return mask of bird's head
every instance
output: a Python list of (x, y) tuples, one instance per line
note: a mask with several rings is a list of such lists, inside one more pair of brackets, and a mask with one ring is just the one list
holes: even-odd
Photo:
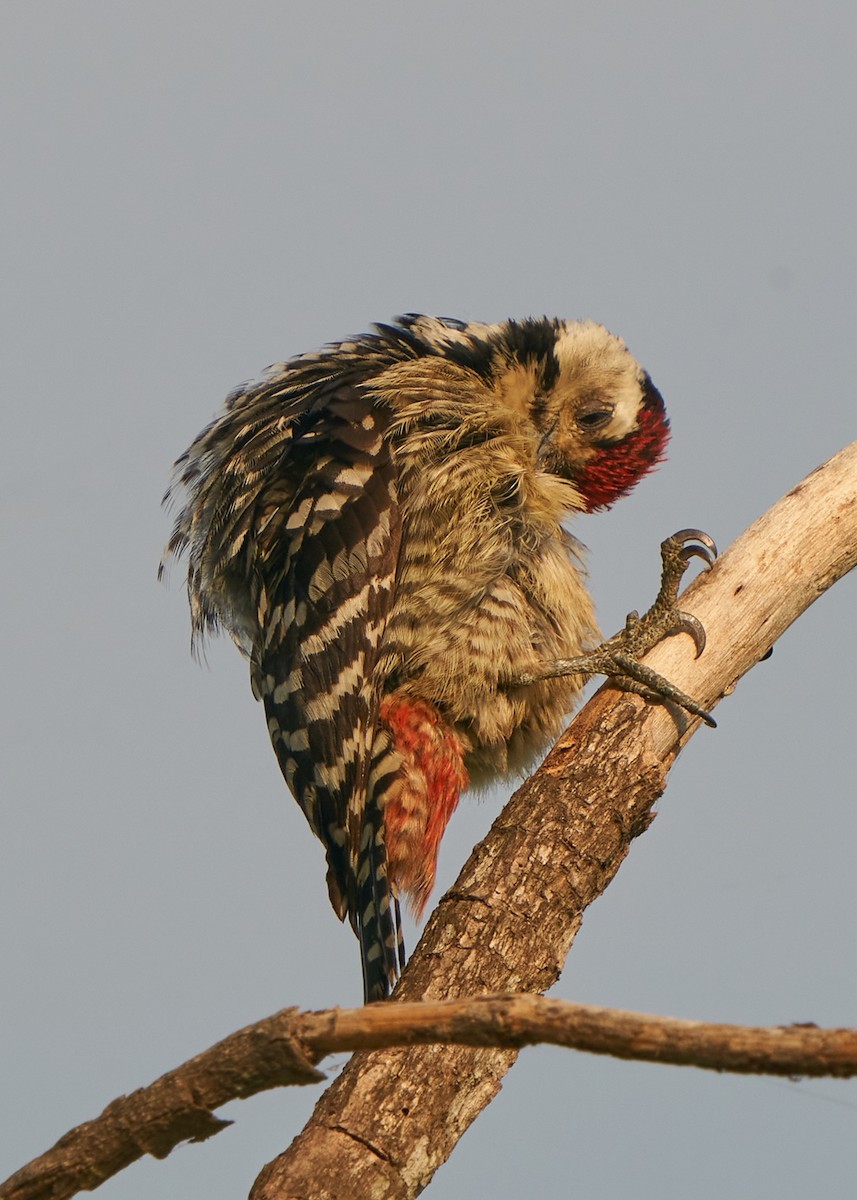
[(575, 484), (587, 511), (603, 510), (631, 491), (638, 482), (664, 460), (670, 429), (662, 397), (621, 339), (592, 321), (556, 323), (552, 354), (544, 360), (541, 387), (535, 390), (531, 404), (531, 417), (539, 432), (539, 465)]
[[(593, 321), (567, 321), (543, 317), (507, 321), (492, 325), (408, 314), (391, 327), (378, 327), (380, 333), (405, 345), (405, 359), (384, 376), (383, 387), (376, 377), (372, 387), (379, 395), (386, 392), (400, 412), (407, 410), (407, 422), (419, 421), (425, 397), (446, 398), (445, 415), (452, 424), (460, 418), (467, 379), (475, 377), (501, 401), (499, 410), (513, 418), (536, 443), (536, 466), (573, 484), (582, 509), (592, 512), (608, 508), (664, 460), (670, 430), (663, 400), (648, 376), (619, 337)], [(436, 365), (439, 356), (452, 371), (448, 379), (440, 379)]]

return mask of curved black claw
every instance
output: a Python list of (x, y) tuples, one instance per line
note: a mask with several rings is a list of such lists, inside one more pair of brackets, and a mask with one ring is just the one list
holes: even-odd
[(680, 581), (692, 558), (701, 558), (707, 571), (711, 569), (717, 556), (717, 548), (714, 544), (714, 540), (700, 529), (680, 529), (660, 545), (660, 555), (664, 562), (665, 576), (673, 571), (681, 572), (678, 577)]
[(700, 557), (710, 569), (718, 555), (717, 546), (711, 537), (702, 531), (694, 528), (687, 528), (679, 531), (667, 539), (667, 543), (678, 543), (682, 547), (678, 555), (686, 564), (694, 557)]
[[(662, 572), (661, 587), (657, 598), (645, 620), (650, 624), (656, 621), (660, 628), (662, 636), (683, 627), (681, 619), (683, 615), (677, 608), (676, 602), (678, 591), (691, 559), (697, 557), (703, 560), (706, 570), (712, 566), (717, 556), (717, 549), (713, 540), (705, 533), (696, 529), (684, 529), (661, 542)], [(700, 654), (701, 648), (697, 633), (688, 628)]]
[(706, 637), (704, 627), (697, 617), (690, 613), (680, 610), (675, 610), (676, 624), (671, 632), (677, 633), (682, 632), (687, 633), (693, 640), (696, 650), (695, 658), (699, 658), (705, 649)]

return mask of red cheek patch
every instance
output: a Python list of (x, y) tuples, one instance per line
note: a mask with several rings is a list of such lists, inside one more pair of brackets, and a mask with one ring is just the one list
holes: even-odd
[(619, 442), (597, 448), (594, 456), (575, 476), (575, 482), (590, 512), (608, 508), (618, 499), (629, 493), (639, 481), (665, 459), (666, 448), (669, 438), (669, 423), (661, 407), (647, 403), (640, 411), (638, 428)]

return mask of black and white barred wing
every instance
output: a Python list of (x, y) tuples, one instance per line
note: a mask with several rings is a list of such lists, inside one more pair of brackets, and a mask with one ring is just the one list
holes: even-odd
[(385, 995), (400, 966), (399, 914), (387, 878), (382, 809), (400, 766), (387, 732), (378, 722), (384, 632), (394, 593), (401, 532), (395, 469), (384, 434), (385, 414), (360, 387), (332, 377), (286, 393), (271, 386), (231, 396), (225, 415), (204, 433), (179, 464), (180, 480), (190, 496), (170, 543), (171, 551), (188, 550), (191, 603), (197, 631), (223, 623), (250, 658), (254, 693), (264, 702), (270, 736), (285, 779), (327, 852), (329, 897), (340, 918), (348, 916), (360, 940), (367, 1000)]

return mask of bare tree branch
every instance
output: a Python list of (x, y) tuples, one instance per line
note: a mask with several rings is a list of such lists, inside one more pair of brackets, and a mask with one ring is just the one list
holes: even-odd
[(704, 1022), (636, 1013), (525, 994), (502, 994), (471, 999), (379, 1005), (358, 1009), (292, 1015), (288, 1038), (300, 1046), (313, 1064), (329, 1053), (404, 1045), (438, 1044), (519, 1048), (537, 1044), (547, 1044), (625, 1059), (673, 1064), (734, 1073), (848, 1078), (857, 1075), (857, 1029), (825, 1029), (803, 1024), (763, 1028)]
[[(277, 1085), (314, 1083), (324, 1078), (305, 1058), (299, 1046), (288, 1038), (288, 1022), (296, 1010), (286, 1010), (269, 1021), (242, 1029), (145, 1087), (113, 1101), (98, 1117), (69, 1131), (47, 1153), (32, 1161), (0, 1185), (1, 1200), (63, 1200), (81, 1191), (90, 1191), (147, 1153), (161, 1159), (183, 1141), (202, 1141), (232, 1123), (213, 1116), (213, 1110), (233, 1099), (244, 1098)], [(285, 1019), (285, 1029), (276, 1023)]]
[(69, 1132), (50, 1152), (29, 1164), (0, 1187), (1, 1200), (59, 1200), (93, 1188), (147, 1152), (162, 1158), (183, 1140), (202, 1141), (230, 1123), (215, 1118), (211, 1110), (230, 1100), (282, 1085), (313, 1083), (323, 1078), (312, 1066), (328, 1055), (354, 1050), (435, 1044), (518, 1048), (543, 1043), (628, 1059), (757, 1074), (850, 1077), (857, 1075), (857, 1030), (798, 1025), (758, 1028), (666, 1018), (528, 995), (508, 994), (461, 1000), (376, 1005), (357, 1009), (308, 1012), (286, 1009), (235, 1034), (145, 1088), (113, 1102), (97, 1119)]
[[(320, 1100), (309, 1123), (287, 1152), (264, 1170), (253, 1190), (255, 1200), (291, 1197), (413, 1197), (423, 1189), (467, 1127), (498, 1090), (519, 1046), (538, 1039), (586, 1049), (725, 1069), (849, 1074), (855, 1033), (793, 1028), (761, 1031), (612, 1013), (519, 995), (449, 1006), (402, 1003), (504, 991), (542, 992), (556, 980), (587, 905), (610, 883), (636, 835), (646, 828), (674, 757), (694, 731), (697, 722), (605, 687), (589, 703), (537, 773), (513, 797), (433, 914), (391, 1004), (354, 1013), (296, 1014), (292, 1009), (239, 1032), (146, 1088), (113, 1102), (101, 1117), (68, 1133), (57, 1146), (0, 1186), (0, 1200), (57, 1200), (94, 1187), (145, 1152), (163, 1157), (179, 1140), (202, 1140), (224, 1126), (210, 1111), (227, 1100), (281, 1084), (318, 1080), (313, 1061), (337, 1048), (408, 1043), (411, 1049), (358, 1054)], [(656, 648), (645, 661), (712, 708), (814, 599), (857, 563), (857, 449), (856, 442), (802, 482), (750, 528), (682, 599), (708, 630), (708, 648), (696, 662), (688, 639), (677, 638)], [(573, 1013), (577, 1032), (559, 1037), (560, 1010)], [(452, 1046), (428, 1045), (441, 1031)]]

